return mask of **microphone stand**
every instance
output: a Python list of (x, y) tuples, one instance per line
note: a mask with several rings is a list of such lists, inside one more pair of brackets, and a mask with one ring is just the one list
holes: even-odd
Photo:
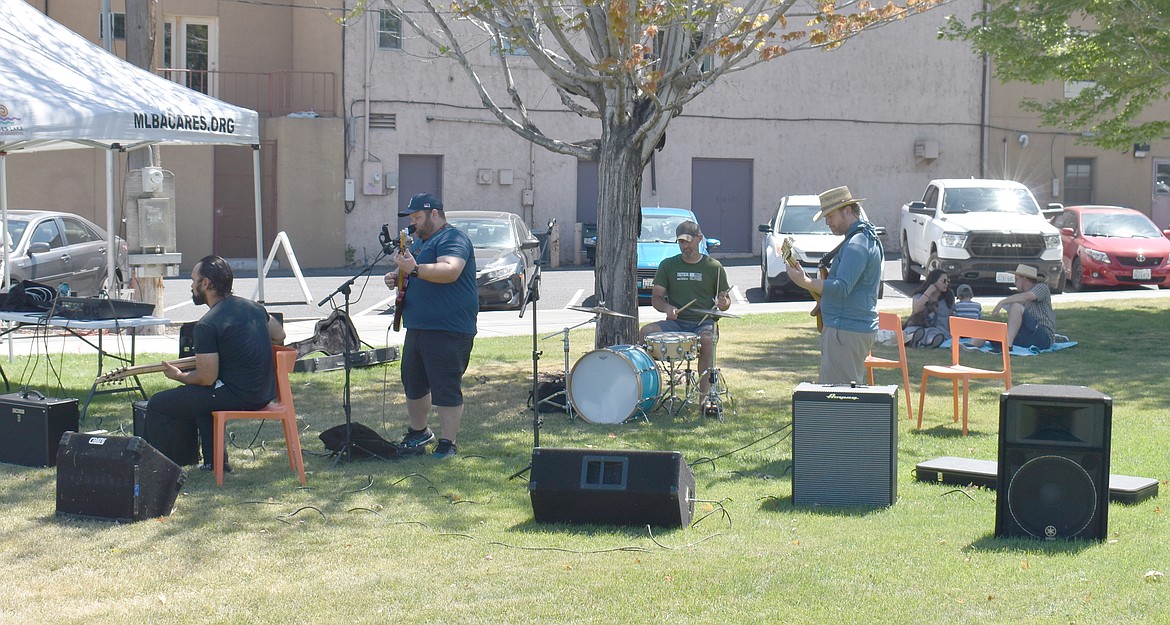
[(316, 304), (321, 307), (336, 295), (341, 294), (344, 298), (344, 313), (346, 324), (343, 361), (345, 374), (344, 378), (343, 409), (345, 420), (345, 437), (341, 449), (336, 455), (330, 468), (334, 467), (341, 461), (347, 462), (352, 459), (352, 425), (351, 382), (352, 356), (357, 346), (350, 344), (355, 338), (352, 331), (354, 327), (350, 318), (350, 303), (351, 287), (358, 279), (372, 270), (378, 261), (387, 256), (387, 252), (384, 250), (369, 264), (358, 273), (349, 279)]
[[(541, 424), (539, 409), (540, 402), (537, 396), (537, 392), (539, 377), (539, 361), (542, 353), (538, 348), (537, 302), (539, 298), (539, 286), (544, 256), (556, 219), (549, 220), (546, 236), (539, 249), (533, 272), (532, 278), (529, 282), (525, 305), (520, 311), (519, 317), (522, 318), (528, 304), (532, 303), (532, 362), (533, 372), (531, 396), (532, 400), (533, 432), (533, 449), (539, 448), (539, 435)], [(530, 464), (509, 477), (510, 480), (516, 478), (530, 470), (532, 465)]]

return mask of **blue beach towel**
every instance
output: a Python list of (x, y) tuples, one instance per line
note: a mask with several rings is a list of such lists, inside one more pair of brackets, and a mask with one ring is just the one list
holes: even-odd
[[(1012, 345), (1010, 355), (1015, 356), (1028, 356), (1057, 351), (1075, 346), (1078, 342), (1069, 340), (1067, 336), (1060, 335), (1056, 335), (1055, 340), (1049, 348), (1043, 350), (1035, 346), (1027, 347), (1023, 347), (1016, 345)], [(992, 353), (993, 349), (991, 345), (987, 343), (978, 348), (969, 345), (970, 339), (962, 339), (963, 348), (969, 350), (978, 349), (986, 353)], [(941, 344), (939, 348), (949, 348), (952, 340), (948, 339)]]

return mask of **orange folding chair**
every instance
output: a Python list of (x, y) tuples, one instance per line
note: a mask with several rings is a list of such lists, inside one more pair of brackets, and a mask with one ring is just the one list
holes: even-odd
[[(968, 435), (968, 417), (969, 383), (971, 379), (1003, 379), (1006, 390), (1011, 388), (1010, 345), (1007, 344), (1007, 323), (950, 316), (952, 364), (948, 365), (927, 365), (923, 367), (918, 414), (918, 429), (922, 428), (924, 401), (928, 378), (935, 377), (952, 380), (954, 420), (959, 421), (958, 402), (960, 380), (963, 386), (962, 435)], [(960, 355), (964, 350), (960, 343), (961, 338), (981, 339), (985, 341), (998, 341), (1002, 352), (1002, 370), (983, 369), (967, 366), (960, 363)]]
[(912, 399), (910, 393), (908, 367), (901, 319), (896, 313), (878, 312), (880, 330), (894, 331), (897, 343), (899, 355), (898, 361), (872, 355), (872, 350), (864, 362), (868, 376), (868, 382), (871, 386), (875, 384), (874, 377), (874, 369), (881, 368), (901, 368), (903, 380), (903, 391), (906, 398), (907, 410), (907, 419), (913, 419)]
[(290, 468), (297, 472), (302, 485), (307, 484), (289, 376), (294, 368), (298, 352), (293, 348), (274, 345), (273, 352), (276, 373), (277, 399), (263, 408), (252, 411), (216, 411), (212, 413), (214, 433), (214, 458), (213, 463), (217, 484), (222, 487), (223, 481), (226, 421), (234, 419), (258, 419), (262, 420), (275, 419), (282, 422)]

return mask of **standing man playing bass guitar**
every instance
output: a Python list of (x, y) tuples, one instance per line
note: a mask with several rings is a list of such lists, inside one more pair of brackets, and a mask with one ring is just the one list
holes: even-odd
[(467, 234), (447, 224), (441, 200), (430, 192), (413, 195), (400, 216), (408, 216), (417, 236), (410, 249), (395, 253), (390, 257), (397, 269), (386, 274), (384, 279), (388, 287), (395, 288), (401, 276), (406, 278), (400, 302), (403, 325), (407, 328), (401, 360), (401, 374), (410, 425), (400, 445), (399, 454), (423, 454), (436, 437), (427, 424), (428, 415), (433, 405), (439, 420), (439, 440), (432, 455), (438, 458), (452, 457), (457, 453), (456, 439), (463, 412), (462, 377), (468, 365), (477, 328), (478, 294), (473, 244)]
[(799, 267), (787, 266), (787, 272), (794, 283), (820, 296), (820, 309), (824, 327), (820, 342), (821, 352), (819, 383), (844, 384), (863, 381), (865, 377), (864, 361), (874, 341), (878, 327), (877, 302), (881, 279), (884, 250), (873, 225), (860, 218), (862, 199), (854, 199), (847, 187), (841, 186), (819, 194), (821, 209), (813, 218), (813, 222), (823, 217), (833, 233), (845, 237), (841, 244), (822, 259), (822, 267), (829, 265), (828, 275), (823, 278), (812, 279)]
[[(197, 262), (191, 273), (192, 301), (197, 305), (207, 305), (209, 309), (194, 326), (194, 368), (186, 372), (171, 363), (163, 363), (165, 375), (183, 386), (155, 393), (149, 400), (145, 420), (145, 440), (178, 465), (196, 464), (196, 430), (201, 440), (203, 470), (211, 470), (213, 449), (212, 412), (222, 410), (257, 410), (276, 397), (275, 376), (272, 343), (282, 343), (286, 335), (279, 323), (258, 303), (232, 294), (233, 272), (226, 260), (218, 256), (206, 256)], [(230, 466), (225, 459), (225, 472), (230, 472)]]

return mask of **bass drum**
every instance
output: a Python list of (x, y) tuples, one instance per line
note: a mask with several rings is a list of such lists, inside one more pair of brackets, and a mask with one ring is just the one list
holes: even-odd
[(650, 410), (658, 399), (660, 387), (659, 372), (656, 364), (641, 347), (633, 345), (617, 345), (589, 352), (574, 364), (567, 381), (568, 396), (579, 416), (587, 422), (597, 424), (615, 424), (623, 422), (640, 412), (644, 414)]

